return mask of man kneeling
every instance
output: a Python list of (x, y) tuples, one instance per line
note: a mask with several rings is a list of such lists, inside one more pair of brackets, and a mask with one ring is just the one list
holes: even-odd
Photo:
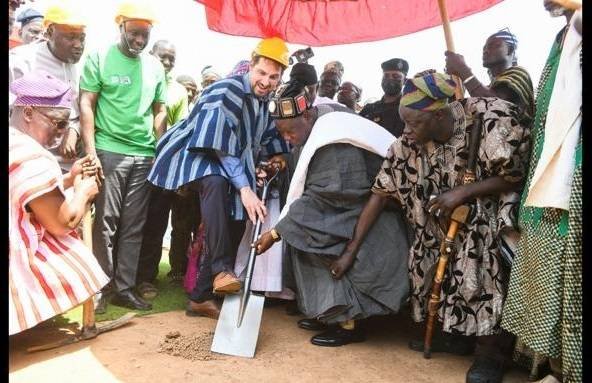
[(396, 313), (408, 295), (407, 255), (409, 248), (406, 227), (399, 212), (383, 210), (359, 250), (353, 265), (343, 278), (337, 279), (335, 269), (339, 267), (339, 256), (351, 239), (357, 218), (369, 196), (373, 178), (389, 145), (396, 139), (380, 126), (350, 112), (326, 110), (321, 107), (311, 107), (312, 102), (304, 85), (293, 79), (278, 89), (270, 105), (270, 111), (280, 133), (290, 144), (303, 147), (291, 182), (286, 204), (275, 227), (261, 236), (255, 244), (258, 254), (263, 253), (275, 242), (283, 238), (294, 250), (291, 258), (300, 309), (308, 318), (299, 322), (300, 327), (323, 332), (313, 337), (311, 343), (321, 346), (339, 346), (364, 340), (364, 335), (355, 321), (371, 316)]

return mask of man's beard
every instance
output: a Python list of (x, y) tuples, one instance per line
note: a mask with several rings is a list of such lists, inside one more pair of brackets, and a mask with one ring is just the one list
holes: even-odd
[(401, 94), (402, 86), (400, 82), (388, 80), (383, 80), (381, 84), (383, 90), (386, 95), (391, 96), (397, 96)]

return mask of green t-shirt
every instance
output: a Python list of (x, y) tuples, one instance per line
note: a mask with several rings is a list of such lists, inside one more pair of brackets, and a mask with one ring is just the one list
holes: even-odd
[(97, 149), (128, 155), (147, 156), (154, 156), (156, 140), (153, 129), (153, 117), (152, 106), (154, 102), (161, 103), (166, 103), (166, 82), (164, 70), (160, 62), (150, 54), (143, 54), (136, 58), (128, 58), (114, 44), (106, 52), (92, 54), (87, 57), (81, 77), (80, 86), (82, 90), (98, 93), (97, 103), (95, 113), (95, 145)]
[(178, 83), (169, 76), (167, 76), (167, 101), (166, 105), (167, 109), (167, 126), (170, 127), (182, 119), (187, 117), (188, 111), (188, 98), (186, 89), (182, 85)]

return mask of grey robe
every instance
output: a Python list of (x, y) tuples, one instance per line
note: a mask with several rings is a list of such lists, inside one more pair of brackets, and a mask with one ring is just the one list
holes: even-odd
[(407, 297), (409, 289), (407, 262), (409, 243), (406, 226), (399, 212), (384, 211), (370, 230), (352, 266), (342, 279), (335, 281), (331, 276), (328, 266), (331, 260), (339, 256), (352, 236), (357, 219), (370, 194), (370, 188), (382, 160), (379, 156), (349, 144), (331, 144), (319, 149), (310, 162), (303, 195), (292, 204), (288, 213), (276, 226), (284, 241), (294, 248), (292, 264), (300, 309), (308, 318), (315, 318), (330, 323), (396, 313)]

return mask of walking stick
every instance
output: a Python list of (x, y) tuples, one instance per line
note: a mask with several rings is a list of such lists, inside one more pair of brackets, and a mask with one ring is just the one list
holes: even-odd
[(441, 286), (446, 268), (450, 257), (455, 251), (455, 246), (454, 241), (459, 228), (459, 225), (465, 223), (470, 211), (469, 207), (465, 205), (461, 205), (454, 210), (452, 214), (451, 221), (446, 237), (442, 243), (440, 249), (440, 254), (428, 304), (428, 316), (424, 341), (424, 358), (429, 359), (431, 356), (431, 345), (434, 328), (434, 322), (440, 300)]
[[(440, 254), (428, 304), (428, 315), (424, 343), (424, 358), (429, 359), (431, 356), (431, 346), (434, 328), (434, 322), (440, 300), (441, 288), (443, 278), (450, 256), (455, 253), (455, 245), (454, 241), (460, 225), (465, 223), (470, 212), (469, 206), (465, 205), (461, 205), (453, 211), (449, 228), (445, 238), (440, 247)], [(479, 145), (480, 144), (482, 123), (481, 116), (477, 116), (474, 121), (470, 139), (467, 166), (465, 173), (462, 180), (462, 184), (469, 184), (475, 182), (476, 178), (476, 163)]]
[[(446, 41), (447, 50), (451, 52), (455, 52), (454, 43), (450, 26), (450, 23), (446, 5), (446, 0), (438, 0), (438, 4)], [(455, 94), (455, 98), (458, 100), (463, 98), (464, 94), (464, 89), (461, 80), (456, 76), (452, 76), (456, 84)]]
[[(84, 339), (90, 339), (95, 337), (99, 334), (95, 324), (95, 318), (93, 297), (92, 296), (83, 303), (82, 323), (81, 338)], [(90, 208), (88, 208), (83, 217), (83, 242), (92, 252), (92, 220)]]

